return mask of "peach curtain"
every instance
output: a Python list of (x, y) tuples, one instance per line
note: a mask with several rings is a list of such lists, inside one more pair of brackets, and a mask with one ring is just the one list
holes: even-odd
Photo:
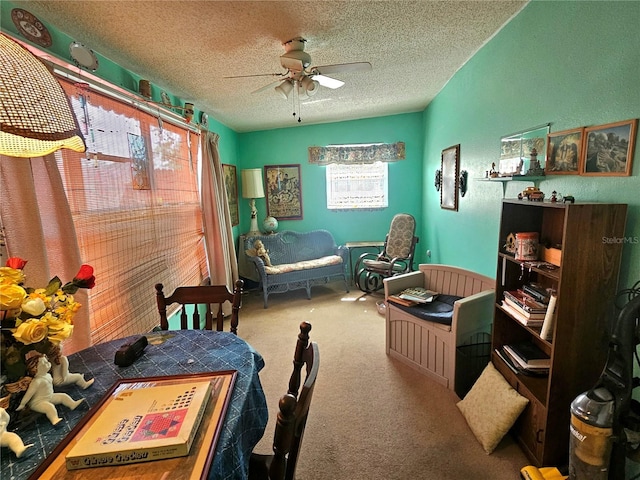
[[(28, 159), (0, 156), (0, 213), (5, 233), (6, 249), (9, 257), (20, 257), (28, 261), (25, 267), (26, 285), (33, 287), (45, 287), (50, 278), (56, 275), (65, 283), (74, 277), (82, 263), (73, 221), (54, 154), (48, 156)], [(69, 354), (90, 346), (89, 309), (87, 291), (81, 289), (73, 296), (83, 305), (74, 318), (74, 333), (63, 345), (64, 353)]]
[(224, 181), (224, 177), (218, 149), (219, 134), (204, 131), (201, 137), (202, 165), (202, 206), (205, 235), (205, 248), (207, 255), (212, 284), (226, 284), (230, 290), (233, 290), (235, 281), (239, 278), (235, 246), (233, 238), (232, 225)]

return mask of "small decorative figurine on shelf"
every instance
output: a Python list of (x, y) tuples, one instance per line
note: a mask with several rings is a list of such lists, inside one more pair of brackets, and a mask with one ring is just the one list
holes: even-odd
[(19, 435), (15, 433), (6, 431), (8, 425), (11, 418), (4, 408), (0, 407), (0, 447), (7, 447), (15, 453), (16, 457), (20, 458), (27, 449), (33, 446), (33, 444), (25, 445)]
[(534, 176), (544, 176), (544, 170), (541, 166), (539, 161), (537, 158), (537, 151), (535, 147), (530, 151), (530, 166), (528, 172), (527, 170), (527, 175)]
[(489, 171), (489, 177), (492, 178), (497, 178), (499, 175), (497, 171), (496, 170), (496, 166), (495, 162), (492, 162), (491, 167), (491, 168)]
[(95, 379), (85, 380), (84, 375), (79, 373), (73, 373), (69, 372), (69, 362), (66, 356), (62, 355), (61, 346), (52, 342), (51, 347), (47, 355), (51, 360), (52, 365), (51, 370), (52, 381), (54, 386), (61, 386), (74, 384), (83, 389), (86, 389), (93, 384)]
[(52, 376), (48, 373), (51, 368), (51, 364), (45, 355), (41, 354), (34, 354), (27, 361), (27, 368), (29, 372), (33, 377), (25, 394), (16, 411), (21, 411), (28, 405), (30, 409), (36, 412), (45, 414), (53, 426), (62, 421), (58, 415), (55, 405), (61, 404), (73, 410), (84, 401), (84, 399), (74, 400), (68, 395), (64, 393), (54, 393)]

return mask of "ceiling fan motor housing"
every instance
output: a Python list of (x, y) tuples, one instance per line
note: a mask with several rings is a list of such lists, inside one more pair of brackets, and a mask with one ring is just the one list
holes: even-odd
[(309, 54), (303, 51), (299, 50), (292, 50), (287, 52), (280, 57), (282, 67), (289, 70), (296, 72), (300, 72), (309, 67), (311, 63), (311, 58)]

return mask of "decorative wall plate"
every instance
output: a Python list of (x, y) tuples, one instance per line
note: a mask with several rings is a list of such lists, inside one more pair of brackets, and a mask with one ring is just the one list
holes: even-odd
[(70, 55), (76, 66), (83, 67), (91, 71), (97, 70), (99, 64), (96, 56), (93, 51), (84, 45), (78, 42), (72, 42), (69, 47)]
[(209, 123), (208, 114), (204, 112), (201, 112), (200, 117), (200, 124), (204, 127), (208, 127)]
[(19, 8), (14, 8), (11, 12), (11, 17), (16, 27), (23, 36), (29, 40), (43, 47), (50, 47), (52, 44), (52, 40), (49, 32), (47, 29), (34, 15), (27, 11)]

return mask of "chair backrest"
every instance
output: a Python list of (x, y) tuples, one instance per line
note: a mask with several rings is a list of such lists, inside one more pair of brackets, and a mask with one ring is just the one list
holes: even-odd
[[(416, 224), (415, 219), (412, 215), (405, 213), (395, 214), (392, 220), (389, 231), (386, 238), (383, 255), (390, 259), (396, 258), (403, 259), (412, 259), (414, 254), (415, 246), (419, 239), (415, 235)], [(411, 265), (408, 270), (412, 270)]]
[[(176, 303), (183, 305), (180, 314), (180, 329), (201, 329), (201, 316), (198, 305), (205, 310), (205, 329), (213, 330), (214, 324), (213, 320), (215, 315), (215, 326), (217, 331), (223, 331), (223, 324), (225, 317), (223, 310), (223, 304), (228, 301), (231, 305), (230, 328), (231, 333), (237, 334), (237, 330), (242, 293), (243, 280), (236, 280), (234, 292), (230, 292), (226, 285), (209, 285), (177, 287), (171, 296), (165, 297), (162, 283), (155, 284), (158, 311), (160, 316), (160, 328), (166, 331), (169, 327), (167, 317), (167, 306)], [(192, 306), (191, 325), (189, 325), (189, 317), (186, 305)]]
[[(309, 333), (312, 325), (302, 321), (294, 355), (294, 368), (289, 383), (289, 390), (280, 400), (275, 432), (273, 448), (274, 453), (269, 470), (269, 480), (293, 480), (300, 452), (301, 445), (307, 421), (310, 406), (319, 368), (319, 352), (318, 345), (314, 342), (309, 342)], [(302, 367), (306, 365), (306, 377), (299, 393)]]

